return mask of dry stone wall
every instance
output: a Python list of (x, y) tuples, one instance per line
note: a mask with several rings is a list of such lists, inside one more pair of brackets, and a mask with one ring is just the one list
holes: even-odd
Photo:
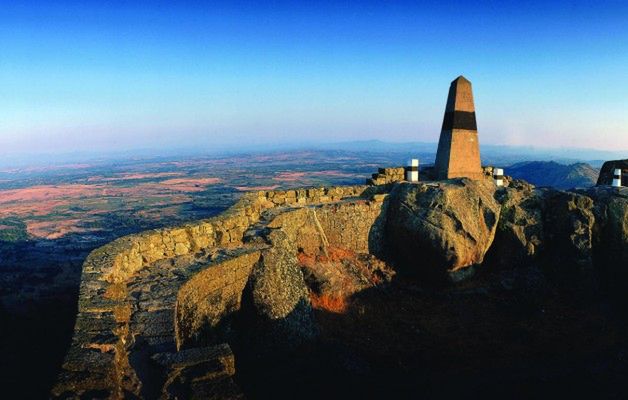
[(268, 224), (268, 228), (277, 228), (285, 231), (293, 242), (306, 254), (314, 254), (329, 245), (347, 249), (359, 253), (381, 254), (381, 248), (385, 214), (384, 209), (386, 203), (384, 195), (377, 195), (371, 200), (360, 200), (348, 203), (340, 203), (316, 206), (283, 213)]
[[(289, 242), (297, 249), (309, 255), (313, 255), (325, 251), (326, 246), (330, 246), (347, 249), (357, 253), (378, 253), (373, 251), (374, 246), (379, 250), (384, 223), (384, 197), (378, 196), (372, 200), (358, 199), (352, 201), (318, 205), (304, 208), (288, 209), (270, 217), (270, 221), (263, 225), (271, 230), (279, 230), (285, 233)], [(218, 342), (222, 339), (214, 336), (219, 333), (216, 328), (223, 324), (226, 318), (240, 309), (242, 292), (253, 267), (260, 260), (260, 251), (256, 250), (227, 260), (217, 264), (198, 273), (179, 289), (176, 307), (176, 333), (177, 347), (182, 348), (189, 344), (196, 344), (203, 340), (213, 340)]]
[(382, 185), (401, 181), (405, 180), (405, 167), (389, 167), (387, 168), (379, 168), (378, 173), (372, 174), (372, 178), (366, 180), (367, 185)]
[[(84, 261), (79, 297), (79, 308), (72, 341), (57, 381), (52, 391), (52, 397), (67, 398), (116, 398), (144, 396), (147, 389), (129, 361), (129, 356), (137, 346), (135, 339), (141, 332), (133, 328), (142, 327), (136, 316), (145, 311), (129, 289), (129, 285), (163, 279), (169, 267), (168, 260), (182, 260), (200, 255), (210, 255), (219, 249), (236, 248), (243, 245), (243, 239), (248, 229), (259, 221), (263, 212), (278, 207), (293, 207), (332, 202), (368, 194), (369, 186), (347, 186), (280, 191), (262, 191), (245, 194), (232, 208), (217, 217), (173, 228), (158, 229), (123, 237), (93, 251)], [(188, 279), (185, 268), (181, 267), (157, 305), (152, 307), (174, 308), (178, 288)], [(174, 316), (165, 311), (159, 315), (165, 326), (161, 340), (150, 336), (153, 342), (163, 340), (162, 347), (174, 351), (170, 344), (174, 347)], [(239, 285), (246, 270), (232, 282), (224, 282), (230, 275), (214, 274), (223, 279), (220, 290), (226, 293), (231, 285)], [(194, 268), (210, 268), (210, 261)], [(199, 286), (203, 278), (199, 276)]]

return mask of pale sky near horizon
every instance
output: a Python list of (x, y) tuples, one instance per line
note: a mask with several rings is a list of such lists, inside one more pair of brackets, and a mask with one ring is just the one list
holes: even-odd
[(462, 73), (473, 83), (480, 140), (484, 144), (496, 144), (628, 150), (628, 3), (586, 1), (512, 2), (394, 2), (388, 3), (322, 2), (315, 6), (281, 2), (263, 3), (145, 2), (46, 2), (3, 3), (0, 9), (0, 153), (130, 150), (135, 148), (200, 147), (380, 139), (391, 141), (437, 142), (450, 81)]

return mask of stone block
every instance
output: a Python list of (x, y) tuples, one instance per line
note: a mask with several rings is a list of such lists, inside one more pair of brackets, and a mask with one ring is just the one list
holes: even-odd
[(384, 200), (388, 195), (389, 194), (377, 194), (373, 195), (373, 200), (377, 202), (383, 202)]

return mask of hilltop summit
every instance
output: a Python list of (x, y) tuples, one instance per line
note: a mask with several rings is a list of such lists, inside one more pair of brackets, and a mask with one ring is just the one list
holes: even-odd
[[(586, 191), (566, 192), (550, 189), (539, 190), (524, 182), (506, 179), (507, 188), (495, 188), (490, 175), (478, 180), (460, 179), (413, 183), (390, 180), (382, 185), (256, 192), (249, 194), (222, 216), (179, 227), (127, 236), (92, 252), (85, 262), (74, 339), (53, 393), (54, 398), (197, 398), (288, 397), (298, 389), (302, 398), (317, 398), (330, 389), (349, 394), (386, 390), (388, 379), (406, 388), (417, 377), (436, 383), (455, 373), (460, 383), (480, 385), (486, 394), (505, 389), (494, 382), (513, 380), (513, 366), (541, 363), (534, 352), (519, 353), (511, 337), (520, 337), (522, 329), (508, 324), (514, 312), (525, 312), (533, 327), (526, 331), (544, 348), (562, 347), (567, 340), (576, 367), (586, 360), (585, 350), (623, 346), (618, 336), (600, 337), (596, 325), (587, 325), (585, 315), (607, 318), (597, 309), (568, 302), (564, 296), (573, 291), (588, 298), (596, 280), (609, 281), (620, 291), (628, 284), (628, 277), (620, 266), (628, 264), (627, 242), (628, 194), (624, 188), (593, 188)], [(467, 344), (447, 356), (446, 366), (433, 357), (456, 343), (456, 334)], [(539, 379), (544, 381), (562, 373), (560, 365), (548, 364)], [(496, 344), (514, 358), (496, 358), (486, 351)], [(581, 347), (582, 334), (598, 336), (595, 348)], [(620, 376), (628, 365), (618, 363), (610, 376)], [(482, 376), (450, 365), (467, 363)], [(467, 316), (452, 326), (445, 321), (461, 313)], [(455, 387), (443, 388), (442, 396), (456, 395)], [(526, 311), (515, 311), (513, 302), (527, 304)], [(477, 351), (485, 352), (481, 359), (468, 358)], [(558, 338), (548, 333), (562, 331)], [(419, 386), (412, 393), (423, 393)]]

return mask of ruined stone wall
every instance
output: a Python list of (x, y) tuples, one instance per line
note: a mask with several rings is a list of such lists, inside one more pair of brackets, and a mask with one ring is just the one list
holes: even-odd
[[(233, 379), (233, 357), (227, 344), (191, 350), (187, 345), (198, 345), (198, 339), (212, 340), (204, 335), (240, 308), (241, 294), (255, 265), (266, 250), (275, 249), (268, 237), (279, 232), (304, 255), (318, 256), (330, 246), (373, 255), (383, 259), (385, 242), (408, 245), (410, 264), (426, 263), (426, 255), (430, 248), (436, 253), (447, 257), (442, 266), (455, 271), (480, 263), (493, 237), (507, 244), (501, 253), (507, 256), (502, 264), (512, 263), (513, 250), (518, 246), (522, 264), (527, 264), (553, 233), (567, 241), (557, 241), (556, 260), (565, 263), (565, 255), (571, 255), (575, 264), (590, 263), (591, 247), (598, 243), (599, 253), (614, 264), (608, 276), (616, 276), (618, 281), (628, 282), (628, 278), (621, 268), (625, 264), (628, 233), (628, 195), (624, 189), (596, 188), (587, 193), (590, 199), (571, 200), (575, 195), (556, 195), (554, 205), (548, 206), (549, 195), (523, 185), (496, 189), (490, 184), (488, 175), (483, 183), (463, 180), (436, 183), (358, 186), (256, 192), (247, 194), (234, 206), (218, 217), (176, 227), (149, 231), (121, 238), (92, 252), (83, 264), (78, 313), (73, 340), (51, 396), (60, 398), (186, 398), (162, 393), (173, 393), (180, 379), (189, 379), (181, 371), (184, 360), (151, 372), (155, 360), (179, 360), (194, 354), (218, 355), (224, 359), (219, 387), (237, 393), (238, 389)], [(461, 256), (480, 247), (481, 252), (460, 264)], [(393, 234), (384, 240), (384, 228), (391, 224)], [(549, 218), (535, 209), (550, 207)], [(408, 196), (394, 196), (402, 190)], [(495, 197), (495, 190), (506, 194)], [(415, 240), (407, 233), (415, 232)], [(554, 213), (561, 220), (553, 221)], [(391, 199), (386, 192), (392, 189)]]
[(388, 168), (379, 168), (378, 173), (372, 174), (372, 178), (366, 180), (367, 185), (380, 185), (392, 183), (401, 181), (405, 180), (405, 167), (390, 167)]
[(315, 209), (317, 218), (329, 242), (339, 247), (347, 248), (358, 253), (370, 253), (374, 255), (381, 255), (382, 251), (384, 226), (385, 222), (385, 198), (377, 198), (377, 200), (335, 205)]
[(368, 188), (368, 186), (360, 185), (355, 186), (346, 186), (296, 189), (283, 191), (264, 191), (258, 192), (259, 198), (266, 200), (276, 206), (286, 205), (289, 206), (296, 206), (321, 203), (332, 202), (338, 201), (345, 198), (352, 197), (360, 197)]
[[(136, 333), (132, 332), (133, 316), (143, 309), (129, 293), (127, 283), (132, 279), (137, 279), (138, 273), (161, 261), (189, 256), (219, 248), (232, 248), (241, 246), (244, 235), (248, 228), (259, 221), (262, 213), (266, 210), (281, 206), (299, 206), (330, 202), (362, 195), (369, 186), (334, 187), (279, 191), (264, 191), (247, 193), (232, 207), (220, 216), (172, 228), (157, 229), (123, 237), (95, 250), (89, 254), (83, 265), (79, 297), (79, 309), (71, 346), (67, 353), (57, 382), (51, 396), (69, 398), (85, 395), (101, 398), (119, 398), (136, 395), (142, 391), (141, 381), (127, 359)], [(146, 272), (144, 279), (159, 279)], [(174, 326), (174, 321), (164, 322)]]
[(90, 253), (83, 265), (79, 298), (79, 309), (71, 346), (67, 354), (58, 380), (52, 392), (52, 396), (67, 397), (83, 395), (87, 392), (98, 398), (120, 398), (139, 393), (142, 385), (128, 359), (129, 350), (133, 345), (132, 316), (138, 312), (137, 303), (130, 298), (127, 282), (142, 270), (161, 260), (183, 256), (218, 246), (232, 246), (241, 244), (243, 235), (248, 226), (258, 220), (261, 212), (273, 204), (262, 201), (257, 193), (245, 195), (236, 205), (218, 217), (179, 227), (153, 230), (120, 238)]
[(140, 269), (156, 261), (197, 252), (211, 247), (236, 245), (241, 244), (242, 237), (247, 227), (259, 219), (260, 214), (263, 210), (275, 206), (271, 203), (265, 202), (254, 194), (247, 194), (233, 207), (218, 217), (184, 225), (179, 227), (153, 230), (123, 237), (97, 249), (88, 256), (83, 267), (84, 271), (98, 272), (107, 281), (111, 283), (119, 283), (124, 282)]
[[(381, 248), (384, 223), (385, 205), (383, 197), (379, 196), (374, 200), (359, 200), (321, 205), (305, 208), (289, 209), (276, 215), (265, 227), (280, 230), (286, 233), (290, 243), (307, 254), (315, 254), (325, 251), (326, 245), (347, 249), (355, 252), (376, 254), (381, 253)], [(197, 274), (180, 288), (177, 298), (175, 316), (177, 348), (183, 348), (190, 344), (197, 345), (204, 342), (218, 343), (225, 339), (220, 337), (220, 330), (228, 330), (228, 317), (240, 309), (241, 295), (253, 266), (260, 258), (260, 251), (254, 251), (235, 257), (207, 268)]]
[(344, 203), (336, 203), (291, 211), (280, 214), (269, 223), (268, 227), (282, 230), (287, 233), (290, 239), (302, 251), (307, 254), (315, 254), (329, 246), (344, 248), (359, 253), (371, 253), (375, 255), (381, 254), (381, 246), (385, 214), (384, 210), (385, 202), (383, 196), (372, 200), (361, 200)]
[(184, 225), (179, 227), (154, 230), (123, 237), (99, 249), (87, 258), (85, 266), (89, 267), (93, 263), (109, 282), (123, 282), (143, 267), (159, 260), (197, 252), (210, 247), (239, 245), (246, 229), (259, 219), (261, 212), (266, 209), (283, 205), (296, 206), (337, 201), (347, 197), (356, 197), (363, 194), (368, 186), (348, 186), (344, 187), (315, 188), (281, 191), (263, 191), (247, 194), (234, 206), (218, 217)]

